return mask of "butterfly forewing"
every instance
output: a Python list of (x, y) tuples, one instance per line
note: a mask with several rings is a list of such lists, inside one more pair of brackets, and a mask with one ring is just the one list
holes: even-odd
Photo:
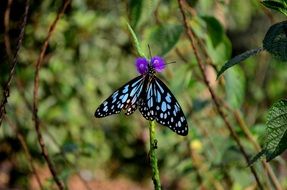
[(116, 91), (99, 106), (95, 113), (95, 117), (105, 117), (112, 114), (116, 114), (120, 112), (123, 109), (127, 110), (126, 115), (130, 115), (131, 114), (137, 109), (137, 105), (136, 103), (141, 93), (143, 87), (144, 77), (145, 76), (138, 76), (124, 85)]
[(139, 109), (143, 116), (147, 119), (152, 120), (156, 119), (157, 122), (163, 125), (168, 127), (175, 132), (180, 135), (188, 135), (188, 127), (186, 119), (182, 110), (176, 99), (166, 85), (159, 79), (154, 75), (147, 86), (146, 90), (143, 94), (145, 97), (145, 101), (143, 101), (139, 104), (140, 108)]

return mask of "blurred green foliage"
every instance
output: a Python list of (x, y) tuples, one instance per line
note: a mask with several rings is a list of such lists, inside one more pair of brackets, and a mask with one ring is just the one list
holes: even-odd
[[(148, 122), (137, 112), (128, 117), (123, 114), (115, 115), (100, 119), (93, 118), (94, 112), (98, 105), (114, 91), (127, 81), (138, 75), (133, 63), (137, 55), (127, 23), (131, 25), (139, 39), (140, 46), (145, 55), (149, 55), (147, 45), (150, 44), (153, 54), (164, 55), (167, 62), (174, 61), (159, 77), (164, 80), (178, 100), (188, 119), (190, 134), (186, 137), (180, 137), (167, 128), (157, 125), (158, 155), (161, 179), (164, 189), (196, 189), (200, 187), (208, 189), (245, 189), (254, 187), (254, 180), (236, 144), (230, 137), (221, 119), (215, 111), (208, 92), (202, 80), (190, 45), (185, 35), (180, 12), (176, 1), (166, 0), (158, 1), (106, 1), (74, 0), (58, 23), (50, 41), (40, 73), (39, 104), (39, 117), (41, 121), (41, 130), (50, 155), (60, 177), (73, 189), (70, 179), (77, 172), (87, 180), (110, 180), (122, 177), (136, 182), (137, 186), (147, 189), (152, 189), (151, 174), (148, 157)], [(215, 67), (219, 68), (232, 57), (249, 49), (260, 46), (265, 33), (271, 24), (258, 1), (215, 1), (211, 0), (193, 1), (189, 0), (185, 6), (192, 5), (188, 23), (204, 45), (206, 51)], [(208, 75), (215, 90), (225, 104), (241, 114), (254, 138), (259, 142), (263, 142), (264, 125), (267, 120), (267, 110), (273, 103), (286, 96), (286, 65), (263, 53), (247, 60), (226, 76), (224, 80), (216, 81), (216, 71), (210, 67)], [(16, 68), (16, 77), (12, 85), (7, 110), (7, 117), (25, 137), (29, 150), (39, 170), (45, 166), (37, 141), (31, 110), (33, 93), (34, 67), (50, 25), (54, 20), (62, 2), (58, 0), (49, 1), (45, 0), (40, 2), (32, 1), (24, 41), (20, 51), (19, 62)], [(30, 182), (33, 175), (29, 169), (29, 163), (10, 123), (6, 121), (1, 127), (0, 138), (0, 166), (10, 161), (14, 165), (8, 174), (10, 180), (6, 187), (19, 187), (23, 189), (30, 189)], [(10, 39), (14, 51), (17, 38), (18, 24), (20, 17), (22, 1), (14, 0), (11, 8)], [(271, 163), (280, 182), (286, 189), (286, 156), (282, 156)], [(9, 68), (3, 39), (4, 35), (1, 30), (0, 39), (1, 49), (0, 80), (2, 85), (8, 75)], [(228, 110), (225, 115), (230, 119), (244, 146), (250, 155), (257, 153)], [(255, 167), (267, 188), (271, 186), (260, 163), (256, 163)], [(42, 184), (49, 190), (53, 183), (51, 178)], [(281, 20), (281, 16), (274, 13), (274, 19)], [(3, 14), (7, 5), (1, 7)]]
[[(286, 137), (285, 139), (287, 129), (286, 120), (286, 111), (285, 100), (281, 100), (275, 104), (269, 111), (269, 115), (267, 124), (266, 129), (266, 138), (265, 142), (263, 146), (263, 150), (258, 153), (252, 160), (250, 164), (256, 161), (264, 155), (267, 161), (272, 160), (286, 150), (287, 144)], [(217, 79), (224, 72), (228, 69), (254, 55), (264, 50), (265, 50), (278, 60), (286, 62), (286, 45), (287, 47), (286, 32), (287, 25), (286, 20), (275, 24), (270, 27), (267, 32), (263, 40), (263, 47), (258, 48), (249, 50), (228, 60), (221, 68), (217, 75)], [(243, 101), (243, 96), (238, 93), (243, 92), (242, 87), (245, 83), (244, 79), (239, 77), (240, 76), (236, 74), (235, 70), (233, 70), (227, 74), (227, 83), (226, 88), (228, 101), (231, 102), (231, 107), (238, 103)], [(284, 15), (287, 9), (285, 0), (281, 2), (273, 1), (263, 1), (262, 4), (266, 7), (282, 12)], [(231, 91), (234, 95), (231, 100), (229, 95)], [(233, 78), (241, 79), (240, 80), (232, 81)], [(236, 89), (231, 87), (236, 86)]]

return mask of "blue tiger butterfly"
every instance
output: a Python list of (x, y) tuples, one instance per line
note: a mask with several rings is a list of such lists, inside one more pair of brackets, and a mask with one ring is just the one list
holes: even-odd
[(144, 58), (136, 58), (136, 66), (137, 70), (141, 75), (133, 79), (127, 83), (117, 90), (100, 105), (97, 109), (95, 113), (95, 117), (99, 118), (108, 116), (112, 114), (117, 114), (124, 110), (126, 115), (131, 115), (138, 107), (141, 114), (148, 120), (155, 120), (162, 125), (169, 127), (173, 131), (180, 135), (185, 136), (188, 134), (188, 126), (187, 121), (181, 108), (179, 104), (174, 96), (165, 84), (158, 78), (155, 75), (156, 72), (161, 72), (165, 67), (165, 62), (162, 58), (158, 56), (153, 56), (150, 61)]

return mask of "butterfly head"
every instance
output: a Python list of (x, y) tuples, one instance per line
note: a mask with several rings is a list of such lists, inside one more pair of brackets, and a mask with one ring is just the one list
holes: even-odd
[(156, 72), (162, 72), (164, 69), (166, 64), (163, 58), (162, 58), (158, 56), (153, 56), (149, 62), (146, 58), (142, 58), (142, 57), (136, 59), (136, 65), (137, 71), (141, 74), (145, 74), (149, 73), (154, 74)]

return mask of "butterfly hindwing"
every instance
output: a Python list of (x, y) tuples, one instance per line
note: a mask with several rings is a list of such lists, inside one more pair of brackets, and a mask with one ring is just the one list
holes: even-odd
[(116, 91), (101, 104), (98, 108), (95, 113), (95, 117), (105, 117), (112, 114), (116, 114), (120, 112), (123, 109), (127, 110), (125, 115), (129, 115), (131, 114), (137, 109), (137, 105), (136, 103), (141, 93), (143, 86), (144, 77), (142, 76), (138, 76), (124, 85)]
[(146, 96), (140, 105), (140, 110), (142, 114), (146, 119), (153, 120), (155, 119), (158, 123), (168, 127), (175, 132), (180, 135), (184, 136), (188, 134), (188, 127), (186, 119), (182, 110), (179, 104), (176, 99), (166, 85), (159, 79), (154, 75), (147, 86), (145, 93), (142, 93)]

